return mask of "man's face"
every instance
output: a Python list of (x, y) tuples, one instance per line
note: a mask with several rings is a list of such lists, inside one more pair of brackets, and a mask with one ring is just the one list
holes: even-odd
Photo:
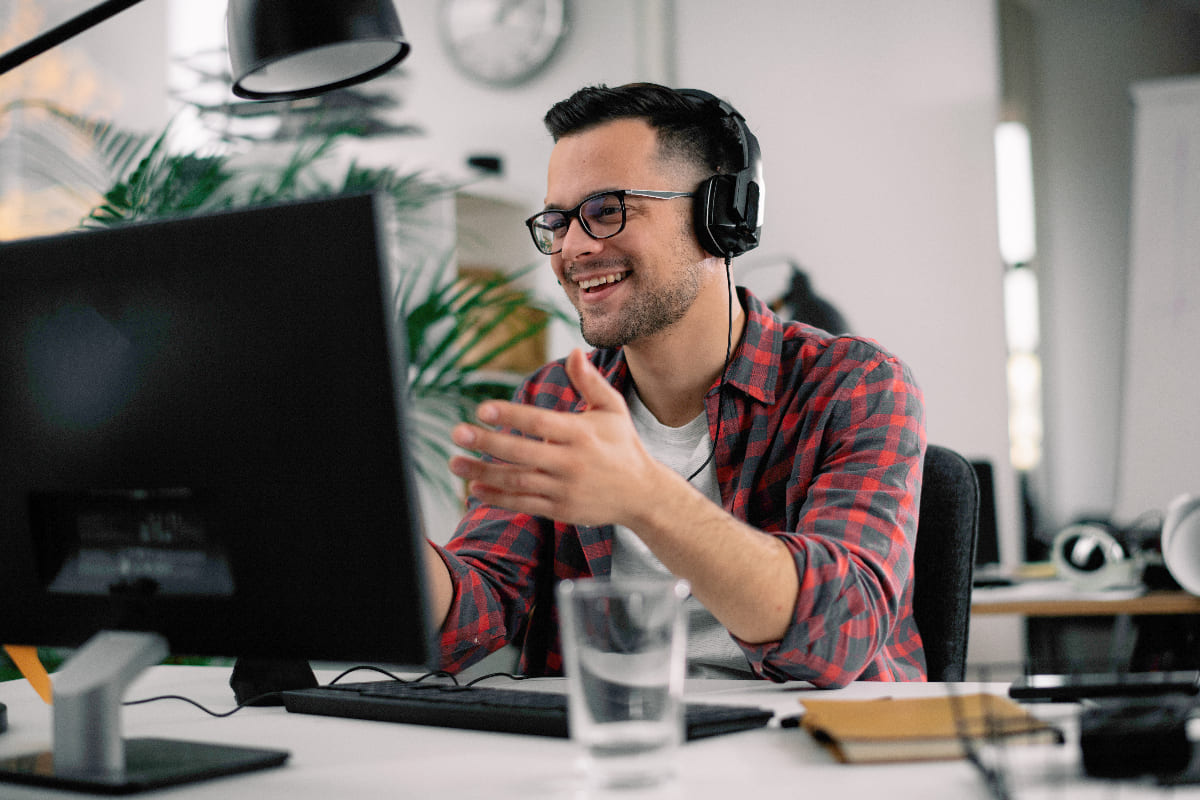
[[(577, 220), (572, 220), (560, 252), (551, 257), (552, 269), (579, 315), (584, 340), (594, 347), (617, 347), (657, 334), (684, 317), (713, 271), (691, 228), (692, 198), (666, 200), (626, 196), (626, 227), (614, 237), (600, 240), (589, 237)], [(642, 120), (616, 120), (574, 135), (559, 138), (550, 157), (546, 207), (570, 210), (587, 197), (607, 190), (693, 191), (699, 179), (691, 169), (659, 160), (655, 130)]]

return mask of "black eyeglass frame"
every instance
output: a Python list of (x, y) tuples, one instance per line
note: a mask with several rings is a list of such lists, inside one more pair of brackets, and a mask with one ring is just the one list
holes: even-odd
[[(623, 232), (627, 219), (625, 197), (630, 196), (667, 200), (694, 196), (694, 192), (681, 192), (650, 190), (629, 190), (611, 190), (597, 193), (584, 198), (577, 206), (570, 210), (556, 209), (545, 209), (527, 219), (525, 223), (538, 250), (546, 255), (553, 255), (561, 251), (561, 241), (568, 230), (572, 219), (577, 219), (586, 234), (597, 240), (611, 238)], [(617, 229), (611, 233), (599, 235), (593, 232), (581, 213), (582, 208), (591, 201), (612, 195), (617, 198), (621, 211), (621, 222)], [(536, 222), (548, 214), (562, 214), (566, 223), (562, 228), (562, 237), (557, 237), (558, 247), (549, 251), (545, 250), (535, 230)], [(539, 227), (543, 230), (555, 230), (543, 225)]]

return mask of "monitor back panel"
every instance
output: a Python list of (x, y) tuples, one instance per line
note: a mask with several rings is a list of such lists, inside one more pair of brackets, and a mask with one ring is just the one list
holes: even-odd
[(0, 544), (0, 641), (73, 646), (100, 628), (162, 631), (176, 652), (350, 659), (426, 665), (430, 657), (419, 518), (401, 411), (406, 371), (391, 298), (379, 199), (362, 195), (140, 224), (0, 245)]

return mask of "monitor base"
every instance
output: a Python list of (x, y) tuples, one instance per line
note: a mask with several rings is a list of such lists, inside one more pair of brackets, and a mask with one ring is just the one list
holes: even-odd
[(151, 738), (125, 740), (125, 769), (117, 774), (60, 774), (55, 771), (53, 752), (48, 750), (0, 760), (0, 782), (16, 783), (76, 791), (114, 795), (127, 794), (280, 766), (290, 757), (287, 751)]

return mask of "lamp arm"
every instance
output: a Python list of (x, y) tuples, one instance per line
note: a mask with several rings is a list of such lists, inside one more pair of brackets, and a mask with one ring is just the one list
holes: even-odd
[(0, 56), (0, 74), (4, 74), (23, 63), (136, 4), (142, 0), (106, 0), (88, 10)]

